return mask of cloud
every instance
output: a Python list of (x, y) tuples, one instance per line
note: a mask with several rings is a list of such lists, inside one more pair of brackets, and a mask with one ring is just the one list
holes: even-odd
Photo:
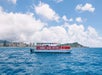
[(4, 11), (2, 7), (0, 7), (0, 13), (2, 13)]
[(76, 21), (80, 23), (80, 22), (84, 22), (83, 21), (81, 17), (77, 17), (76, 20)]
[(14, 3), (12, 4), (16, 4), (17, 0), (8, 0), (8, 1)]
[(76, 10), (81, 11), (85, 11), (94, 12), (95, 10), (95, 8), (91, 5), (93, 4), (87, 3), (85, 5), (79, 4), (76, 6)]
[(65, 24), (53, 26), (46, 26), (46, 23), (43, 23), (40, 19), (36, 19), (35, 15), (32, 13), (26, 13), (28, 14), (20, 13), (11, 13), (13, 12), (8, 13), (1, 10), (2, 7), (0, 7), (0, 13), (1, 11), (0, 16), (0, 39), (3, 40), (19, 41), (32, 42), (57, 42), (61, 43), (74, 42), (78, 42), (84, 45), (94, 47), (102, 47), (102, 37), (100, 36), (99, 35), (97, 31), (93, 27), (89, 26), (86, 28), (85, 29), (84, 25), (78, 24), (80, 25), (76, 24), (70, 24), (67, 22), (65, 22)]
[(70, 17), (69, 22), (72, 22), (73, 20), (73, 18), (71, 18)]
[(68, 21), (67, 17), (65, 15), (61, 18), (65, 21)]
[(61, 17), (63, 18), (62, 19), (66, 22), (72, 22), (73, 20), (73, 18), (68, 19), (65, 15)]
[(102, 42), (101, 44), (102, 40), (102, 37), (100, 37), (95, 29), (96, 28), (94, 28), (90, 26), (88, 26), (88, 27), (85, 31), (85, 29), (84, 25), (71, 24), (73, 25), (66, 24), (65, 26), (69, 27), (68, 28), (68, 38), (69, 40), (67, 41), (71, 42), (75, 42), (75, 41), (87, 46), (94, 47), (102, 47)]
[[(34, 34), (37, 34), (33, 36), (35, 40), (36, 39), (38, 39), (34, 41), (38, 42), (60, 42), (58, 43), (62, 42), (62, 43), (67, 41), (68, 36), (67, 38), (67, 33), (65, 29), (61, 26), (54, 26), (50, 27), (45, 27), (41, 30), (43, 31), (39, 31)], [(39, 38), (39, 40), (37, 36), (41, 37)]]
[(37, 40), (34, 41), (39, 42), (56, 42), (63, 43), (74, 42), (78, 42), (82, 44), (83, 45), (93, 47), (102, 47), (102, 42), (101, 44), (102, 40), (102, 36), (101, 38), (93, 27), (89, 26), (88, 27), (85, 31), (85, 29), (84, 25), (70, 24), (67, 23), (62, 26), (59, 26), (45, 27), (40, 31), (36, 32), (34, 36), (32, 37)]
[(48, 19), (49, 20), (54, 21), (58, 21), (60, 17), (58, 15), (52, 8), (51, 10), (51, 7), (47, 4), (41, 2), (36, 6), (35, 7), (35, 11), (37, 14), (42, 16)]
[(58, 3), (62, 2), (64, 0), (53, 0), (56, 1)]
[(29, 41), (27, 40), (31, 41), (32, 39), (32, 35), (34, 35), (34, 33), (41, 30), (45, 25), (44, 23), (39, 20), (38, 20), (32, 16), (35, 16), (31, 13), (27, 14), (17, 13), (11, 13), (13, 12), (9, 13), (3, 12), (1, 13), (0, 14), (0, 39), (16, 41)]

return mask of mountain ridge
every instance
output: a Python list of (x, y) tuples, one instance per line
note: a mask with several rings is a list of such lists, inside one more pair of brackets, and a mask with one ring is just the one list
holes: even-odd
[(69, 43), (59, 44), (63, 46), (66, 45), (68, 45), (72, 47), (73, 48), (86, 48), (88, 46), (84, 46), (78, 43), (79, 42), (75, 42), (73, 43)]

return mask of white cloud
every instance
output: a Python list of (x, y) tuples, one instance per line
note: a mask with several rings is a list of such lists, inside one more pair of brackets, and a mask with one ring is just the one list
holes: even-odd
[(0, 39), (8, 40), (19, 41), (24, 41), (29, 42), (27, 41), (36, 42), (58, 42), (62, 43), (73, 42), (78, 42), (82, 44), (87, 46), (98, 47), (102, 47), (102, 37), (100, 36), (99, 35), (95, 29), (96, 28), (94, 28), (90, 26), (87, 28), (84, 27), (84, 25), (72, 24), (70, 24), (66, 23), (61, 26), (52, 26), (48, 27), (44, 26), (47, 25), (41, 21), (36, 19), (34, 15), (35, 14), (29, 13), (30, 14), (14, 13), (7, 13), (3, 11), (0, 10), (0, 12), (3, 12), (1, 13), (0, 14)]
[(4, 11), (2, 7), (0, 7), (0, 13), (2, 13)]
[(58, 3), (62, 2), (64, 0), (53, 0), (56, 1)]
[(90, 26), (86, 29), (88, 30), (85, 30), (84, 25), (81, 25), (73, 24), (71, 25), (67, 25), (68, 27), (68, 34), (69, 42), (75, 42), (75, 41), (87, 46), (94, 47), (102, 47), (102, 42), (101, 44), (102, 40), (102, 37), (99, 36), (97, 32), (93, 27)]
[(61, 18), (65, 21), (68, 21), (67, 17), (65, 15)]
[(8, 1), (14, 3), (12, 4), (16, 4), (17, 0), (8, 0)]
[(62, 15), (62, 19), (66, 22), (72, 22), (73, 20), (73, 18), (68, 19), (65, 14), (63, 17)]
[(102, 40), (102, 37), (100, 37), (94, 28), (90, 26), (85, 30), (84, 25), (80, 25), (74, 24), (71, 25), (66, 23), (66, 24), (63, 25), (65, 26), (59, 26), (45, 27), (41, 30), (43, 31), (40, 31), (36, 32), (34, 36), (32, 37), (37, 40), (34, 41), (38, 42), (36, 41), (41, 42), (41, 41), (44, 42), (57, 42), (61, 43), (74, 42), (78, 42), (86, 46), (95, 47), (102, 47), (102, 42), (101, 44)]
[(4, 39), (18, 41), (34, 41), (31, 39), (35, 32), (36, 32), (42, 29), (45, 24), (40, 21), (41, 20), (36, 20), (33, 16), (32, 14), (28, 14), (16, 13), (11, 13), (13, 12), (9, 13), (3, 12), (0, 14), (0, 39)]
[(77, 17), (76, 20), (76, 21), (80, 23), (80, 22), (84, 22), (83, 21), (81, 17)]
[(57, 21), (59, 20), (59, 17), (57, 13), (52, 9), (51, 8), (49, 5), (41, 2), (37, 5), (39, 6), (35, 6), (35, 9), (36, 13), (48, 19), (54, 21), (52, 20)]
[(101, 44), (102, 40), (102, 36), (101, 38), (93, 27), (89, 26), (87, 32), (87, 39), (88, 37), (87, 41), (89, 45), (94, 47), (94, 46), (98, 47), (102, 47), (102, 42)]
[(73, 18), (71, 18), (70, 17), (69, 22), (72, 22), (73, 20)]
[(76, 10), (81, 11), (85, 11), (94, 12), (95, 10), (95, 8), (91, 5), (93, 4), (87, 3), (84, 5), (80, 4), (76, 6)]
[(65, 29), (63, 28), (65, 27), (57, 26), (54, 26), (50, 27), (49, 28), (47, 27), (43, 28), (42, 31), (36, 32), (36, 35), (34, 35), (34, 39), (38, 38), (37, 35), (40, 36), (40, 39), (35, 40), (37, 43), (37, 41), (42, 42), (40, 41), (47, 42), (60, 42), (58, 43), (62, 42), (66, 42), (68, 37), (67, 38), (67, 33)]

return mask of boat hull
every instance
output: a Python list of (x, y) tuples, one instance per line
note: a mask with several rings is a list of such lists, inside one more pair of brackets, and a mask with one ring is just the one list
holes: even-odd
[(39, 53), (43, 52), (41, 53), (45, 52), (52, 53), (50, 52), (57, 53), (70, 53), (72, 51), (70, 50), (39, 50), (31, 49), (31, 51), (30, 49), (31, 53)]

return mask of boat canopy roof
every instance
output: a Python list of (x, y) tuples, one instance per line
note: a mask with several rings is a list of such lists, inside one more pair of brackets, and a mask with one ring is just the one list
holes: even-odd
[(49, 46), (54, 45), (58, 45), (60, 43), (36, 43), (36, 45), (42, 46), (47, 45), (45, 46), (49, 45), (47, 46), (51, 45)]

